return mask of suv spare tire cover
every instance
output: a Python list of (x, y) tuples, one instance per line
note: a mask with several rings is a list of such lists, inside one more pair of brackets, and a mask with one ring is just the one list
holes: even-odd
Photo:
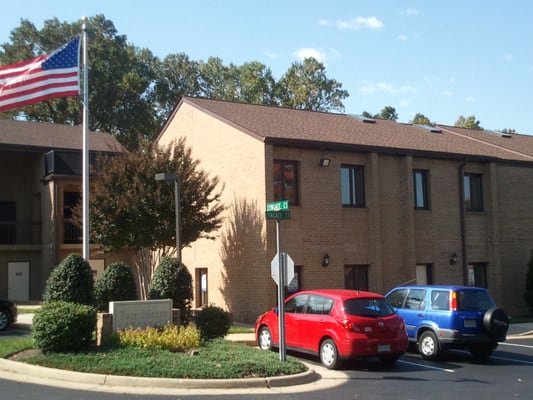
[(509, 318), (507, 314), (503, 309), (494, 307), (486, 311), (483, 318), (483, 322), (486, 329), (488, 333), (494, 337), (497, 341), (501, 341), (505, 340), (509, 325)]

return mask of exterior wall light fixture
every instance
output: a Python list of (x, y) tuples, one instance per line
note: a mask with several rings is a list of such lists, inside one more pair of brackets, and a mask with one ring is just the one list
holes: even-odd
[(330, 158), (322, 157), (321, 156), (319, 164), (321, 168), (322, 167), (329, 167), (331, 162), (331, 160)]
[(451, 257), (450, 260), (450, 265), (452, 265), (456, 264), (458, 260), (458, 256), (457, 256), (456, 252), (454, 252)]
[(322, 261), (322, 267), (326, 267), (328, 266), (330, 261), (330, 257), (329, 257), (328, 253), (326, 253), (323, 258)]

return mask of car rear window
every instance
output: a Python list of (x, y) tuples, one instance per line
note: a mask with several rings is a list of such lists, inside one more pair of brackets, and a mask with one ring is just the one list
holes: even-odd
[(356, 316), (372, 318), (384, 317), (389, 316), (394, 314), (394, 311), (390, 305), (385, 299), (365, 298), (359, 298), (355, 299), (349, 299), (344, 301), (344, 308), (347, 315)]
[(457, 293), (457, 306), (458, 310), (466, 311), (471, 310), (477, 311), (478, 310), (487, 310), (495, 306), (494, 302), (487, 291), (483, 290), (458, 290)]

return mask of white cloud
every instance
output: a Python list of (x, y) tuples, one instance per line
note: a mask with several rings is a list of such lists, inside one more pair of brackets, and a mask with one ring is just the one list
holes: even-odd
[(449, 90), (447, 90), (443, 92), (443, 95), (447, 97), (452, 97), (453, 95), (453, 91)]
[(465, 98), (465, 101), (471, 103), (476, 102), (476, 98), (473, 96), (469, 96)]
[(334, 26), (340, 30), (357, 30), (365, 28), (370, 29), (381, 29), (383, 26), (383, 22), (378, 19), (374, 16), (368, 17), (363, 17), (359, 16), (348, 20), (338, 20), (334, 22), (329, 20), (319, 20), (319, 24), (323, 26)]
[(409, 7), (401, 13), (401, 14), (409, 16), (418, 16), (419, 14), (418, 10), (416, 8), (410, 7)]
[(508, 62), (512, 61), (513, 59), (513, 55), (509, 53), (508, 53), (504, 55), (504, 60)]
[(381, 82), (376, 83), (366, 83), (358, 89), (361, 94), (369, 95), (373, 94), (377, 92), (382, 92), (394, 96), (401, 95), (399, 94), (415, 93), (416, 89), (412, 86), (406, 85), (399, 87), (395, 87), (389, 83)]
[(270, 58), (271, 59), (275, 59), (279, 57), (279, 54), (272, 52), (265, 52), (266, 57)]
[(312, 57), (316, 59), (318, 61), (322, 63), (326, 62), (326, 56), (325, 52), (317, 49), (311, 48), (302, 48), (300, 49), (294, 53), (294, 56), (301, 60)]
[(401, 41), (406, 41), (408, 40), (408, 36), (403, 34), (399, 34), (401, 35), (398, 35), (398, 39)]

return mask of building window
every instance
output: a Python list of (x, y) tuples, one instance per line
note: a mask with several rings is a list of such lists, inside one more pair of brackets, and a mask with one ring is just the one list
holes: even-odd
[(298, 184), (297, 161), (278, 160), (274, 160), (274, 169), (273, 173), (274, 177), (274, 201), (288, 200), (291, 205), (299, 205), (298, 188)]
[(202, 308), (207, 307), (208, 303), (208, 268), (196, 268), (195, 273), (195, 304), (196, 308)]
[(468, 265), (468, 286), (474, 286), (479, 287), (488, 288), (487, 284), (486, 265), (485, 263), (473, 263)]
[(81, 192), (70, 192), (66, 191), (63, 195), (63, 243), (70, 244), (81, 243), (83, 234), (81, 226), (75, 221), (74, 216), (74, 210), (77, 205), (81, 202)]
[(301, 290), (301, 278), (302, 266), (300, 265), (295, 265), (294, 268), (294, 278), (287, 284), (286, 288), (286, 292), (285, 294), (286, 296), (297, 292)]
[(365, 207), (364, 177), (364, 167), (360, 166), (345, 166), (341, 166), (341, 187), (342, 205), (348, 207)]
[(429, 205), (428, 176), (428, 170), (413, 170), (414, 180), (414, 205), (415, 209), (429, 209)]
[(367, 291), (369, 290), (368, 279), (368, 265), (346, 265), (344, 268), (344, 273), (345, 289), (356, 290), (362, 290)]
[(0, 244), (16, 244), (16, 202), (10, 201), (0, 201)]
[(469, 211), (483, 211), (482, 190), (482, 175), (478, 174), (464, 174), (464, 193), (465, 209)]

